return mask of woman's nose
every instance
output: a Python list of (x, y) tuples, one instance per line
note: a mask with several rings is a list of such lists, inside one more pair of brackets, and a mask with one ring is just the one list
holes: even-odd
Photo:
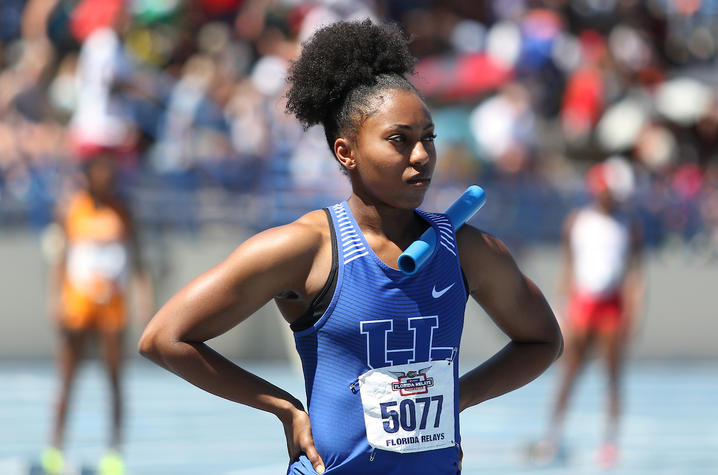
[(419, 140), (412, 149), (410, 157), (410, 163), (413, 165), (422, 165), (427, 163), (430, 159), (430, 153), (423, 141)]

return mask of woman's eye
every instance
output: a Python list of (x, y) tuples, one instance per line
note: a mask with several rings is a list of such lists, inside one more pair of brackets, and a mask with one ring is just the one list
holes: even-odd
[(405, 142), (405, 137), (401, 135), (393, 135), (388, 138), (389, 141), (396, 143), (401, 143)]
[(436, 138), (436, 134), (431, 134), (422, 138), (423, 141), (428, 142), (434, 142), (435, 138)]

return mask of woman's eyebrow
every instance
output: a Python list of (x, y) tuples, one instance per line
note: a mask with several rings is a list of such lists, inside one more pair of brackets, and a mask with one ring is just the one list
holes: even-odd
[[(387, 128), (395, 128), (411, 130), (413, 128), (412, 127), (406, 124), (400, 124), (396, 123), (398, 124), (392, 124)], [(435, 125), (432, 121), (425, 126), (424, 125), (423, 130), (426, 130), (431, 128)]]

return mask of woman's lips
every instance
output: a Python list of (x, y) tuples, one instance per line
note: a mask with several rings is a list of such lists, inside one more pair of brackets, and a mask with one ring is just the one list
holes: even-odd
[(420, 178), (422, 177), (418, 178), (414, 178), (407, 180), (407, 183), (414, 186), (426, 186), (430, 183), (431, 179), (426, 177)]

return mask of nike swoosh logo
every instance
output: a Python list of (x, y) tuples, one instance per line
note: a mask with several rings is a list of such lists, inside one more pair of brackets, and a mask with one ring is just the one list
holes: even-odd
[(435, 299), (439, 298), (447, 292), (455, 283), (452, 283), (452, 284), (445, 288), (439, 291), (437, 291), (435, 285), (432, 290), (432, 295)]

